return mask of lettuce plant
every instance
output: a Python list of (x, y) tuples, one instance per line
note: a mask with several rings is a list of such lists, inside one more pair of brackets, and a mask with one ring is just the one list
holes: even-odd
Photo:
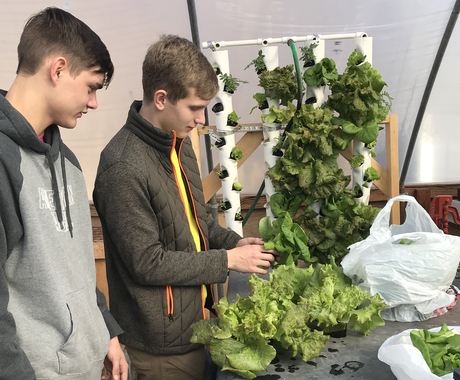
[(340, 75), (338, 79), (330, 82), (331, 95), (329, 96), (328, 103), (333, 109), (339, 113), (339, 117), (334, 120), (334, 123), (342, 126), (342, 137), (349, 141), (356, 137), (361, 141), (366, 144), (372, 143), (377, 139), (380, 128), (378, 124), (384, 120), (391, 106), (392, 99), (387, 92), (382, 89), (387, 85), (382, 79), (380, 73), (368, 62), (364, 62), (366, 57), (355, 51), (349, 56), (347, 67), (344, 74)]
[(294, 65), (289, 65), (282, 68), (276, 68), (273, 70), (269, 70), (262, 72), (259, 76), (259, 86), (265, 89), (265, 98), (274, 99), (279, 99), (281, 105), (286, 106), (297, 97), (297, 82), (293, 71)]
[[(225, 297), (212, 307), (219, 313), (217, 319), (199, 321), (191, 327), (194, 331), (191, 342), (209, 345), (212, 360), (224, 370), (231, 371), (246, 379), (256, 378), (255, 372), (264, 371), (275, 357), (277, 349), (293, 351), (291, 356), (302, 355), (302, 360), (307, 361), (319, 355), (329, 337), (323, 333), (342, 323), (348, 323), (349, 327), (368, 335), (371, 329), (385, 324), (379, 313), (386, 305), (378, 295), (370, 297), (368, 293), (353, 285), (333, 260), (329, 264), (303, 269), (295, 267), (294, 263), (287, 265), (281, 265), (273, 270), (268, 281), (254, 275), (249, 276), (250, 296), (243, 298), (237, 295), (236, 302), (229, 304)], [(361, 304), (366, 306), (357, 309)]]

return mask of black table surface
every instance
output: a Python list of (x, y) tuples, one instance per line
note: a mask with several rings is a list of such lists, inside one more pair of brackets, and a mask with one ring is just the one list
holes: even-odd
[[(386, 322), (385, 326), (377, 327), (367, 337), (354, 330), (349, 329), (345, 338), (330, 338), (324, 349), (320, 351), (320, 356), (304, 362), (299, 354), (294, 358), (288, 352), (278, 355), (265, 371), (256, 373), (258, 380), (321, 379), (349, 380), (362, 379), (375, 380), (392, 380), (396, 379), (388, 365), (380, 361), (377, 356), (378, 350), (386, 339), (407, 329), (431, 329), (445, 323), (450, 326), (460, 326), (460, 305), (457, 305), (444, 315), (421, 322), (406, 323), (402, 322)], [(237, 294), (243, 297), (248, 296), (250, 291), (247, 281), (249, 275), (231, 271), (227, 296), (229, 303), (234, 302)], [(228, 371), (219, 371), (217, 375), (217, 380), (242, 379), (237, 375)], [(456, 280), (455, 284), (459, 286), (460, 281)], [(268, 275), (260, 277), (268, 279)]]

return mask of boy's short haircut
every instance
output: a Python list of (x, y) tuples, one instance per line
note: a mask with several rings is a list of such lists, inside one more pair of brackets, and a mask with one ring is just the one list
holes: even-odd
[(154, 43), (148, 50), (143, 63), (143, 71), (142, 80), (144, 95), (144, 100), (147, 104), (152, 103), (155, 92), (161, 89), (167, 91), (167, 98), (172, 104), (176, 104), (180, 100), (186, 98), (189, 94), (190, 89), (195, 89), (195, 94), (203, 100), (211, 100), (219, 91), (217, 76), (214, 70), (208, 60), (196, 46), (190, 41), (175, 35), (163, 35), (158, 42)]
[(46, 59), (52, 55), (61, 55), (67, 59), (71, 75), (76, 76), (85, 70), (98, 67), (97, 72), (105, 75), (104, 86), (108, 86), (113, 76), (114, 68), (108, 50), (97, 34), (84, 23), (69, 13), (59, 8), (49, 7), (31, 17), (27, 22), (22, 33), (18, 47), (18, 63), (17, 74), (22, 73), (28, 75), (34, 75), (43, 64)]

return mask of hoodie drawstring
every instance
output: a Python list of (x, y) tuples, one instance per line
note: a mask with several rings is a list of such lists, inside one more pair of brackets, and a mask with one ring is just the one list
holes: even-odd
[(73, 237), (73, 227), (71, 219), (69, 203), (69, 199), (67, 181), (65, 165), (65, 159), (62, 146), (63, 147), (61, 139), (59, 135), (59, 149), (61, 160), (61, 167), (63, 179), (64, 190), (65, 200), (65, 204), (66, 216), (69, 230), (71, 237), (72, 239)]
[[(58, 221), (62, 230), (65, 228), (63, 221), (62, 208), (58, 186), (56, 172), (52, 158), (50, 150), (46, 150), (46, 155), (51, 173), (53, 196)], [(61, 167), (62, 171), (64, 188), (65, 200), (65, 205), (67, 222), (71, 238), (73, 238), (73, 229), (70, 215), (69, 202), (68, 192), (67, 187), (67, 181), (65, 169), (65, 160), (64, 155), (62, 149), (61, 139), (59, 137), (59, 150), (61, 158)]]

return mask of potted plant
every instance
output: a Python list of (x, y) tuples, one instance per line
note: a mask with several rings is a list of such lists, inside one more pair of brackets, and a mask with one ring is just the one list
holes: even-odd
[(222, 91), (229, 93), (229, 94), (233, 94), (241, 83), (249, 83), (246, 81), (244, 81), (234, 77), (230, 74), (229, 74), (224, 73), (219, 75), (219, 78), (223, 81), (224, 85), (224, 90)]
[(364, 182), (362, 186), (368, 188), (368, 183), (370, 183), (374, 181), (374, 180), (378, 180), (381, 178), (378, 172), (375, 168), (370, 167), (366, 169), (365, 172), (363, 179)]
[(350, 167), (352, 167), (353, 168), (361, 166), (364, 162), (364, 156), (362, 155), (355, 155), (350, 161), (349, 159)]
[(278, 145), (274, 145), (272, 149), (272, 153), (274, 156), (281, 157), (283, 156), (283, 151), (276, 146)]
[(253, 110), (257, 108), (261, 110), (261, 111), (265, 109), (269, 108), (269, 106), (268, 102), (265, 97), (265, 94), (263, 93), (257, 93), (253, 95), (253, 97), (257, 102), (257, 106), (255, 106), (251, 109), (250, 114), (252, 114)]
[(292, 65), (288, 65), (282, 68), (276, 68), (273, 70), (269, 70), (262, 72), (259, 76), (259, 86), (265, 89), (265, 98), (274, 99), (280, 99), (280, 105), (287, 106), (288, 102), (292, 102), (297, 96), (297, 81), (293, 72), (294, 66)]
[(223, 201), (220, 206), (221, 206), (222, 211), (226, 211), (230, 209), (231, 207), (231, 203), (228, 201)]
[(224, 179), (228, 177), (229, 175), (227, 170), (223, 169), (224, 170), (221, 170), (215, 173), (218, 175), (219, 179), (223, 180)]
[(241, 191), (243, 188), (242, 184), (238, 182), (234, 182), (232, 185), (232, 190), (237, 191)]
[(234, 220), (237, 221), (243, 221), (243, 218), (240, 212), (237, 212), (235, 215), (235, 216)]
[(240, 160), (243, 156), (243, 155), (240, 149), (236, 146), (232, 149), (230, 156), (230, 159), (232, 159), (236, 161)]
[(338, 74), (335, 63), (332, 59), (327, 58), (323, 58), (322, 60), (306, 70), (303, 77), (305, 81), (308, 86), (313, 86), (320, 87), (325, 85), (338, 79)]
[(230, 126), (235, 127), (239, 125), (238, 120), (241, 118), (235, 113), (237, 112), (233, 111), (232, 112), (228, 114), (227, 119), (227, 125)]
[(262, 54), (262, 50), (259, 50), (258, 55), (258, 56), (247, 65), (244, 70), (245, 70), (251, 66), (253, 65), (256, 71), (257, 75), (259, 75), (263, 72), (267, 70), (264, 61), (264, 57), (266, 57)]
[(263, 123), (281, 123), (288, 122), (294, 116), (296, 112), (296, 108), (293, 103), (289, 102), (286, 108), (281, 109), (274, 107), (275, 106), (270, 107), (270, 112), (267, 114), (263, 114), (261, 115)]
[(302, 54), (300, 59), (304, 62), (303, 68), (304, 67), (305, 68), (313, 66), (315, 63), (316, 57), (313, 50), (318, 46), (316, 43), (313, 43), (308, 46), (301, 47), (300, 49)]

